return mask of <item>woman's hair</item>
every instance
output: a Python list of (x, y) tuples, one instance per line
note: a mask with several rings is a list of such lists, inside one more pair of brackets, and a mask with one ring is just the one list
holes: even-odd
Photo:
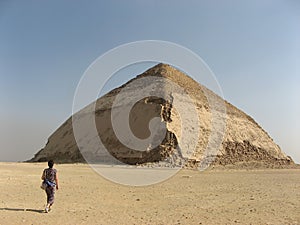
[(49, 168), (53, 168), (54, 162), (53, 160), (49, 160), (48, 163)]

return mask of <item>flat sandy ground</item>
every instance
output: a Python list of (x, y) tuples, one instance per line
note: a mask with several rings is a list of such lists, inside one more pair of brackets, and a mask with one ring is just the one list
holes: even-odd
[(95, 172), (87, 165), (78, 164), (56, 165), (60, 176), (60, 189), (56, 194), (56, 201), (51, 212), (47, 214), (43, 212), (45, 201), (45, 192), (39, 188), (41, 182), (40, 178), (42, 171), (46, 164), (0, 163), (0, 224), (49, 224), (53, 225), (76, 224), (300, 224), (300, 170), (294, 169), (278, 170), (232, 171), (207, 171), (203, 172), (184, 169), (168, 180), (158, 184), (143, 187), (125, 186), (111, 182), (103, 178)]

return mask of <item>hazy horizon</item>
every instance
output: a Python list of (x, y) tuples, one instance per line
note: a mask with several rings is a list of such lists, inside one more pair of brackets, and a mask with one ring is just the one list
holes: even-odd
[[(249, 2), (235, 1), (191, 1), (187, 2), (175, 1), (145, 1), (109, 2), (95, 1), (83, 2), (51, 1), (47, 2), (29, 1), (25, 2), (13, 1), (0, 1), (0, 125), (0, 161), (23, 161), (32, 158), (46, 143), (48, 138), (72, 113), (73, 96), (78, 83), (85, 70), (96, 58), (118, 45), (140, 40), (162, 40), (177, 43), (190, 49), (201, 57), (213, 71), (223, 91), (226, 100), (252, 117), (262, 126), (287, 155), (291, 156), (295, 162), (300, 163), (300, 145), (299, 141), (300, 127), (300, 87), (300, 50), (300, 31), (297, 24), (300, 19), (300, 2), (291, 1), (253, 1)], [(106, 91), (122, 84), (148, 68), (150, 64), (146, 64), (116, 77), (107, 85)]]

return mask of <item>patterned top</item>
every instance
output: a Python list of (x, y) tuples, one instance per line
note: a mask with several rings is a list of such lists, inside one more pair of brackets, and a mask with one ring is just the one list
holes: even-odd
[(57, 170), (52, 168), (48, 168), (43, 170), (45, 171), (43, 172), (45, 176), (45, 179), (53, 183), (55, 183), (55, 181)]

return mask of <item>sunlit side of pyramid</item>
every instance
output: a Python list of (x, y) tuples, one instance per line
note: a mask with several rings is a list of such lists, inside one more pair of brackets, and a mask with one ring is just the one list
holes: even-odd
[[(72, 117), (60, 126), (49, 138), (46, 146), (37, 153), (30, 161), (35, 162), (45, 161), (51, 158), (58, 162), (79, 162), (110, 163), (111, 156), (121, 162), (128, 164), (138, 164), (164, 162), (174, 166), (192, 166), (206, 162), (213, 166), (220, 165), (234, 165), (240, 167), (249, 165), (273, 167), (282, 167), (295, 164), (291, 158), (287, 156), (265, 131), (249, 116), (221, 98), (182, 72), (166, 64), (158, 64), (120, 87), (113, 90), (97, 100), (95, 110), (93, 110), (92, 104), (73, 115), (76, 122), (83, 124), (81, 144), (88, 143), (91, 148), (85, 149), (81, 145), (80, 152), (74, 136), (72, 125)], [(193, 154), (187, 156), (185, 152), (187, 148), (182, 141), (194, 132), (186, 127), (185, 137), (181, 136), (182, 121), (178, 111), (173, 107), (174, 101), (183, 101), (175, 94), (176, 90), (171, 88), (159, 79), (146, 86), (141, 82), (139, 89), (163, 90), (165, 98), (151, 96), (144, 98), (136, 103), (130, 112), (129, 123), (133, 134), (142, 139), (149, 137), (149, 123), (153, 117), (160, 117), (162, 125), (167, 129), (163, 137), (161, 143), (153, 149), (145, 151), (137, 151), (126, 146), (120, 142), (116, 136), (111, 123), (112, 106), (117, 95), (121, 93), (122, 89), (132, 82), (145, 77), (166, 78), (182, 88), (192, 100), (200, 121), (199, 134)], [(224, 133), (220, 132), (222, 140), (218, 148), (207, 151), (213, 129), (212, 121), (212, 112), (207, 95), (216, 101), (223, 102), (226, 112), (217, 112), (226, 119)], [(88, 129), (84, 128), (85, 120), (95, 113), (95, 120), (99, 137), (90, 137)], [(109, 154), (98, 145), (96, 139), (100, 137), (104, 147), (108, 150)], [(129, 89), (124, 99), (134, 94), (137, 89)], [(186, 124), (193, 123), (188, 117), (188, 112), (185, 112)]]

